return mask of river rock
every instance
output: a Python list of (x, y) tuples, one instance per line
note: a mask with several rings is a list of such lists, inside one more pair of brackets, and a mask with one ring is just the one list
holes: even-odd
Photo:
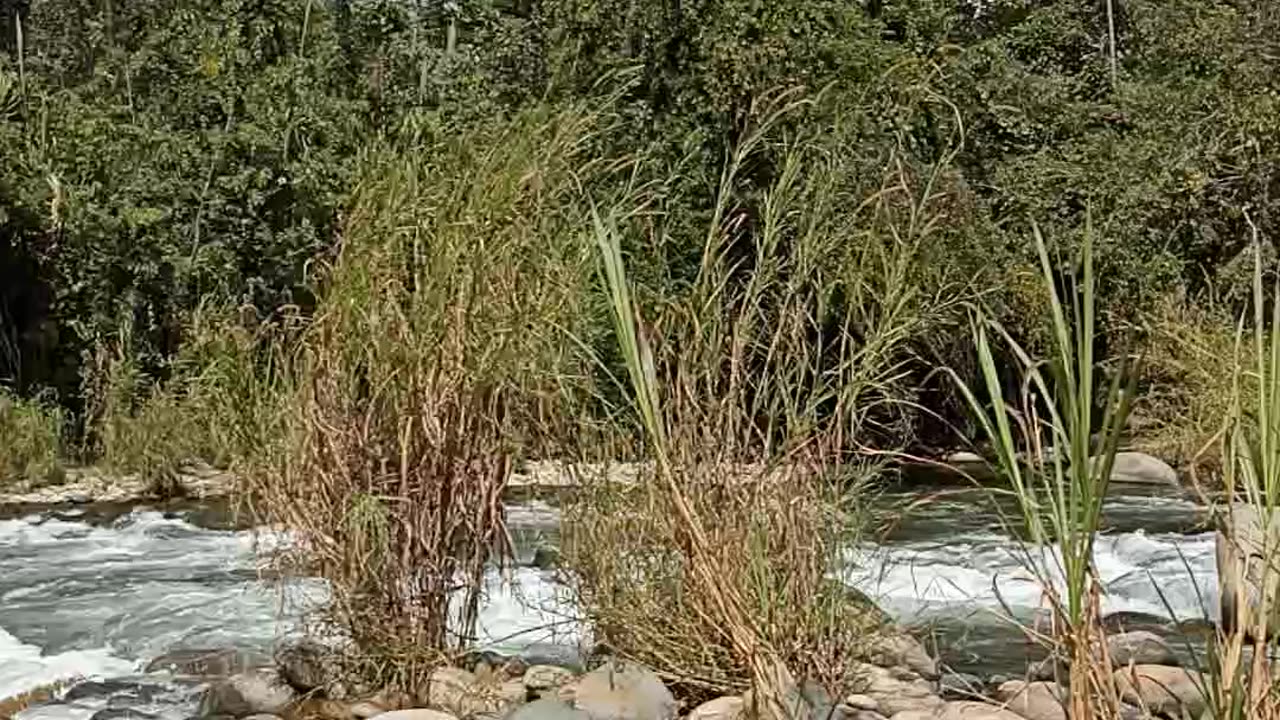
[(525, 700), (527, 692), (522, 680), (499, 682), (500, 678), (491, 672), (483, 680), (470, 671), (453, 667), (441, 667), (432, 672), (425, 687), (418, 689), (417, 698), (419, 703), (428, 707), (447, 711), (461, 717), (469, 717), (475, 715), (499, 715)]
[(348, 707), (348, 711), (350, 715), (361, 720), (366, 720), (389, 712), (389, 710), (379, 704), (367, 700), (351, 703)]
[(954, 701), (946, 703), (941, 709), (935, 711), (935, 719), (940, 720), (1026, 720), (1016, 713), (1001, 707), (977, 701)]
[(333, 650), (314, 641), (304, 640), (282, 644), (276, 651), (275, 660), (282, 677), (297, 690), (304, 693), (327, 688), (331, 683), (341, 677), (341, 671)]
[(706, 702), (698, 706), (688, 714), (686, 720), (740, 720), (744, 713), (745, 701), (741, 696), (724, 696)]
[(1170, 646), (1160, 636), (1148, 631), (1131, 631), (1107, 636), (1107, 650), (1113, 667), (1124, 667), (1130, 665), (1143, 665), (1148, 664), (1178, 666), (1180, 661)]
[(978, 676), (966, 673), (958, 673), (950, 672), (942, 675), (939, 681), (939, 692), (944, 699), (972, 699), (982, 696), (983, 687), (984, 683)]
[[(1145, 453), (1128, 451), (1116, 453), (1110, 479), (1115, 482), (1168, 486), (1179, 487), (1177, 472), (1169, 465), (1163, 461)], [(1098, 457), (1094, 459), (1095, 463), (1099, 461)]]
[(449, 713), (432, 709), (419, 708), (413, 709), (390, 711), (377, 716), (381, 720), (458, 720), (455, 716)]
[(509, 712), (503, 720), (590, 720), (590, 716), (586, 713), (558, 700), (549, 698), (543, 698), (518, 707)]
[[(934, 690), (931, 683), (922, 679), (904, 679), (896, 676), (891, 670), (868, 664), (863, 664), (854, 669), (859, 689), (856, 699), (869, 698), (875, 701), (875, 710), (884, 715), (891, 716), (906, 711), (917, 711), (930, 713), (940, 708), (945, 702)], [(845, 705), (854, 705), (855, 695), (845, 699)]]
[(288, 683), (284, 682), (276, 671), (263, 668), (248, 672), (237, 674), (216, 682), (206, 689), (200, 701), (199, 714), (205, 716), (228, 715), (241, 718), (257, 714), (278, 714), (284, 711), (296, 697), (296, 693)]
[(197, 649), (175, 650), (156, 657), (145, 666), (145, 672), (167, 672), (177, 675), (199, 677), (223, 677), (268, 665), (267, 659), (263, 656), (231, 648), (220, 649)]
[(1057, 683), (1047, 682), (1026, 682), (1018, 680), (1013, 680), (1002, 684), (996, 691), (996, 699), (1004, 703), (1006, 708), (1029, 720), (1068, 720), (1066, 708), (1066, 693)]
[(1223, 626), (1229, 631), (1239, 629), (1252, 637), (1253, 631), (1264, 619), (1257, 617), (1263, 596), (1263, 577), (1267, 579), (1265, 594), (1270, 615), (1264, 620), (1268, 635), (1280, 634), (1280, 574), (1269, 568), (1267, 559), (1280, 547), (1280, 516), (1273, 515), (1267, 525), (1264, 537), (1263, 521), (1257, 509), (1247, 503), (1232, 503), (1224, 517), (1219, 518), (1220, 527), (1214, 539), (1219, 579), (1220, 615)]
[(534, 692), (539, 692), (559, 688), (569, 683), (575, 678), (575, 674), (570, 670), (556, 666), (548, 665), (535, 665), (529, 667), (525, 672), (522, 680), (525, 688)]
[(637, 664), (623, 661), (610, 661), (581, 678), (575, 689), (574, 706), (589, 715), (592, 720), (671, 720), (675, 717), (677, 705), (671, 693), (653, 671)]
[(1114, 676), (1117, 687), (1124, 702), (1144, 708), (1151, 713), (1176, 717), (1184, 715), (1193, 718), (1199, 718), (1206, 708), (1206, 700), (1203, 690), (1205, 683), (1203, 678), (1181, 668), (1163, 665), (1139, 665), (1116, 670)]
[(894, 631), (878, 635), (872, 641), (871, 660), (877, 664), (886, 667), (903, 667), (928, 680), (938, 680), (941, 675), (936, 661), (918, 640), (905, 632)]
[(154, 720), (157, 716), (133, 708), (123, 707), (109, 707), (96, 711), (90, 718), (90, 720)]

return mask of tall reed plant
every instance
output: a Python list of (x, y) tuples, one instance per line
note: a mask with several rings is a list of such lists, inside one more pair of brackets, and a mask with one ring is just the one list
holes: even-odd
[[(1086, 230), (1077, 264), (1066, 275), (1065, 290), (1060, 292), (1054, 263), (1039, 229), (1032, 226), (1050, 313), (1051, 355), (1043, 361), (1032, 357), (1005, 329), (979, 311), (972, 323), (982, 389), (957, 382), (977, 421), (993, 448), (999, 467), (1016, 498), (1028, 543), (1025, 560), (1043, 588), (1054, 626), (1048, 639), (1069, 663), (1070, 716), (1078, 718), (1112, 717), (1120, 707), (1117, 687), (1105, 654), (1106, 643), (1099, 617), (1100, 587), (1095, 573), (1094, 542), (1112, 470), (1133, 393), (1133, 376), (1122, 361), (1108, 382), (1100, 371), (1094, 348), (1098, 340), (1092, 237)], [(1009, 397), (992, 340), (994, 334), (1017, 371), (1017, 393)], [(1094, 452), (1094, 430), (1100, 435), (1100, 447)]]
[(1251, 322), (1242, 317), (1237, 336), (1233, 400), (1222, 435), (1224, 513), (1217, 540), (1221, 621), (1209, 654), (1210, 681), (1208, 691), (1212, 715), (1223, 720), (1280, 718), (1280, 670), (1276, 666), (1272, 641), (1280, 627), (1280, 501), (1280, 304), (1280, 278), (1273, 284), (1268, 298), (1262, 261), (1263, 249), (1255, 231), (1253, 246), (1255, 257)]
[[(758, 103), (741, 142), (729, 155), (700, 245), (696, 277), (685, 287), (656, 289), (635, 281), (625, 266), (640, 263), (648, 247), (678, 245), (689, 239), (652, 235), (676, 224), (657, 221), (665, 210), (661, 178), (599, 208), (592, 226), (622, 365), (617, 377), (645, 442), (634, 460), (641, 461), (638, 483), (587, 482), (565, 511), (567, 576), (589, 627), (613, 652), (653, 665), (692, 696), (755, 687), (758, 711), (770, 718), (800, 717), (816, 709), (798, 701), (797, 686), (815, 680), (837, 694), (856, 686), (859, 663), (873, 651), (883, 618), (876, 609), (833, 577), (841, 554), (867, 525), (866, 482), (877, 468), (861, 451), (878, 422), (890, 423), (903, 393), (912, 343), (945, 316), (956, 297), (946, 285), (936, 294), (923, 292), (919, 261), (934, 238), (934, 220), (947, 193), (936, 171), (891, 163), (880, 184), (868, 186), (848, 155), (814, 137), (777, 139), (777, 120), (804, 107), (794, 94), (783, 94)], [(754, 197), (739, 193), (746, 169), (772, 163), (773, 181)]]

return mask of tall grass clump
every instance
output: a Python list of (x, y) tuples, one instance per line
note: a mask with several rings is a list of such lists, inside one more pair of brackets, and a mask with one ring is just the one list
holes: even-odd
[(0, 486), (35, 486), (60, 482), (64, 476), (62, 462), (65, 457), (63, 441), (66, 430), (63, 412), (58, 406), (39, 398), (23, 399), (0, 387)]
[(577, 231), (586, 217), (580, 187), (605, 166), (589, 154), (601, 118), (577, 107), (563, 111), (533, 110), (485, 128), (443, 138), (428, 137), (406, 153), (370, 152), (342, 232), (340, 253), (323, 274), (315, 313), (291, 358), (282, 452), (276, 463), (254, 474), (253, 488), (259, 519), (292, 532), (296, 559), (328, 582), (333, 596), (318, 621), (350, 639), (357, 671), (384, 682), (417, 683), (422, 672), (472, 643), (486, 565), (504, 560), (508, 547), (501, 499), (513, 464), (524, 449), (534, 448), (558, 412), (561, 380), (574, 374), (575, 353), (564, 338), (593, 314), (582, 305), (593, 266)]
[(282, 370), (279, 356), (290, 320), (288, 314), (283, 320), (261, 322), (247, 310), (210, 302), (200, 306), (184, 320), (182, 342), (176, 356), (162, 365), (162, 372), (146, 371), (136, 359), (128, 322), (114, 336), (99, 343), (84, 390), (86, 411), (81, 456), (116, 474), (137, 474), (159, 495), (181, 493), (179, 475), (186, 466), (202, 463), (221, 468), (249, 465), (280, 433), (277, 417), (281, 401)]
[(1280, 406), (1280, 279), (1273, 285), (1270, 299), (1266, 295), (1262, 260), (1263, 249), (1255, 234), (1253, 246), (1255, 257), (1252, 322), (1239, 323), (1232, 401), (1222, 435), (1224, 514), (1217, 540), (1221, 621), (1209, 655), (1210, 677), (1208, 693), (1212, 716), (1226, 720), (1250, 718), (1271, 719), (1280, 717), (1280, 673), (1277, 669), (1272, 641), (1280, 625), (1280, 575), (1276, 563), (1280, 552)]
[[(883, 622), (876, 608), (838, 582), (839, 557), (866, 527), (865, 482), (876, 468), (857, 451), (876, 422), (890, 422), (899, 407), (911, 342), (932, 327), (948, 302), (922, 290), (918, 261), (933, 238), (933, 221), (947, 197), (936, 176), (893, 163), (881, 187), (858, 186), (851, 158), (813, 138), (791, 138), (771, 146), (775, 120), (798, 109), (793, 95), (757, 107), (756, 122), (728, 159), (705, 232), (696, 277), (687, 287), (661, 292), (635, 283), (625, 267), (647, 248), (681, 241), (651, 234), (664, 207), (658, 183), (597, 212), (593, 232), (623, 368), (617, 377), (642, 438), (637, 483), (617, 483), (590, 476), (565, 513), (567, 577), (590, 629), (613, 653), (652, 665), (693, 696), (752, 687), (764, 717), (803, 717), (810, 709), (797, 704), (796, 686), (809, 679), (836, 691), (849, 689)], [(774, 179), (754, 203), (735, 193), (741, 175), (768, 151), (775, 151)]]
[[(1024, 547), (1026, 563), (1042, 587), (1051, 615), (1051, 630), (1046, 639), (1056, 655), (1068, 661), (1069, 715), (1076, 718), (1114, 717), (1121, 703), (1106, 651), (1099, 611), (1100, 589), (1095, 572), (1093, 549), (1112, 468), (1129, 409), (1133, 380), (1122, 361), (1107, 383), (1093, 354), (1097, 338), (1092, 238), (1086, 230), (1077, 265), (1068, 272), (1063, 293), (1055, 281), (1058, 276), (1040, 232), (1033, 228), (1051, 319), (1050, 355), (1042, 361), (1032, 357), (998, 324), (979, 312), (973, 324), (982, 393), (958, 382), (988, 440), (1017, 501), (1028, 544)], [(1018, 372), (1017, 395), (1008, 398), (991, 339), (993, 334), (1003, 342), (1004, 355), (1012, 359)], [(1100, 448), (1094, 453), (1094, 431), (1101, 436)]]

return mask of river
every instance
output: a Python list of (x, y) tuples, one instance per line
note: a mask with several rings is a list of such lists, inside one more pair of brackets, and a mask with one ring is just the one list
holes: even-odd
[[(168, 507), (104, 507), (18, 512), (0, 518), (0, 699), (46, 683), (76, 677), (105, 680), (73, 692), (71, 698), (24, 711), (22, 720), (115, 720), (119, 718), (180, 720), (193, 714), (199, 688), (143, 671), (150, 659), (177, 649), (239, 648), (268, 654), (273, 642), (291, 632), (308, 605), (324, 598), (324, 587), (318, 582), (295, 582), (284, 597), (260, 571), (254, 545), (274, 538), (231, 523), (223, 508), (194, 505)], [(1032, 621), (1042, 600), (1041, 588), (1028, 574), (1022, 547), (1005, 528), (1000, 509), (977, 491), (913, 489), (909, 494), (887, 494), (881, 502), (896, 508), (914, 500), (912, 511), (883, 535), (849, 549), (843, 579), (870, 595), (900, 621), (923, 628), (950, 667), (965, 672), (1019, 674), (1037, 651), (1025, 642), (1014, 621)], [(1096, 551), (1097, 568), (1106, 586), (1105, 611), (1140, 626), (1186, 638), (1177, 630), (1211, 623), (1217, 605), (1213, 535), (1203, 530), (1203, 510), (1181, 496), (1132, 492), (1109, 499)], [(559, 513), (545, 502), (524, 501), (509, 508), (509, 522), (517, 542), (518, 562), (506, 580), (493, 574), (480, 629), (486, 642), (512, 653), (530, 645), (543, 651), (575, 645), (578, 636), (550, 574), (529, 565), (536, 544), (556, 541)], [(1198, 651), (1195, 641), (1174, 644), (1190, 656)]]

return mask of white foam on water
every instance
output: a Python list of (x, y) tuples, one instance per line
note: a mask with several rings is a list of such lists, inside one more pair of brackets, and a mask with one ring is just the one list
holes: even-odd
[[(862, 547), (849, 554), (850, 567), (843, 579), (878, 601), (885, 610), (907, 623), (941, 617), (997, 620), (1010, 614), (1022, 620), (1046, 608), (1045, 585), (1063, 588), (1057, 547), (1043, 550), (1025, 548), (1007, 537), (994, 534), (969, 534), (949, 540)], [(1211, 532), (1195, 535), (1151, 534), (1140, 531), (1097, 536), (1094, 550), (1095, 566), (1105, 590), (1103, 613), (1133, 612), (1175, 620), (1214, 619), (1216, 611), (1216, 565)]]
[(103, 678), (124, 675), (135, 671), (135, 662), (114, 655), (110, 649), (104, 648), (71, 651), (50, 655), (44, 655), (39, 647), (21, 642), (0, 626), (0, 699), (12, 697), (42, 686), (78, 678)]

